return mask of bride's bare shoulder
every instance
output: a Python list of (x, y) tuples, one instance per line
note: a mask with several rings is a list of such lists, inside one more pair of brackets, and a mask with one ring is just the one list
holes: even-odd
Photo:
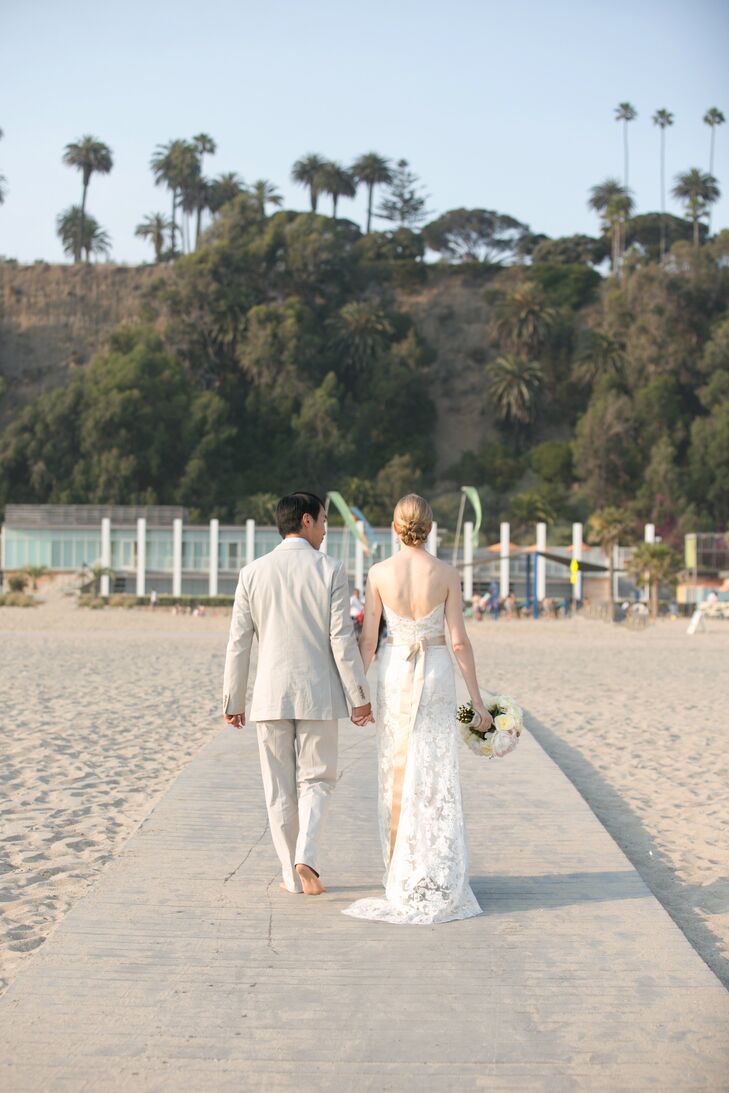
[(382, 575), (383, 572), (386, 572), (386, 568), (391, 559), (384, 559), (381, 561), (373, 564), (369, 567), (368, 574), (368, 580), (371, 580), (376, 585), (378, 577)]
[(439, 574), (445, 578), (453, 579), (459, 576), (458, 570), (452, 565), (440, 559), (433, 557), (433, 563)]

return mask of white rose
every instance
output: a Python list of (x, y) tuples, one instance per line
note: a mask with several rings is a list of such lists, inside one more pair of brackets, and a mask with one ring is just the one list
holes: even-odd
[(494, 718), (494, 724), (496, 729), (501, 732), (510, 732), (516, 730), (516, 718), (510, 713), (503, 713)]

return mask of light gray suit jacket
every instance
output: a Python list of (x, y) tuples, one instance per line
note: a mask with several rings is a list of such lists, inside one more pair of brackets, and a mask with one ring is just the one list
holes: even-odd
[(254, 721), (300, 718), (310, 720), (335, 719), (348, 716), (351, 707), (365, 705), (369, 700), (369, 691), (349, 612), (349, 589), (344, 565), (315, 549), (302, 537), (285, 538), (273, 551), (240, 570), (231, 622), (224, 674), (224, 714), (245, 713), (251, 649), (254, 633), (258, 639), (258, 663), (249, 718)]

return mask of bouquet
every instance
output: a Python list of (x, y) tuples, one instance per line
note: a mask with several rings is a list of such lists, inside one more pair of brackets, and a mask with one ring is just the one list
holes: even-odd
[(514, 700), (506, 696), (486, 695), (485, 704), (493, 719), (492, 725), (486, 730), (480, 729), (481, 718), (477, 718), (471, 702), (458, 707), (457, 716), (464, 742), (477, 755), (488, 758), (505, 756), (515, 749), (523, 728), (523, 712)]

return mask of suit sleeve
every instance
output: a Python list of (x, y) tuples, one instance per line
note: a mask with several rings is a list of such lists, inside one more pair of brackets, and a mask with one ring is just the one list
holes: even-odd
[(334, 572), (332, 584), (330, 612), (330, 644), (336, 665), (347, 697), (352, 707), (365, 705), (370, 701), (369, 690), (349, 611), (349, 588), (344, 564), (340, 562)]
[(251, 651), (254, 628), (250, 607), (248, 592), (244, 579), (244, 571), (241, 569), (236, 591), (227, 646), (224, 676), (223, 701), (223, 712), (229, 714), (245, 713), (245, 709)]

